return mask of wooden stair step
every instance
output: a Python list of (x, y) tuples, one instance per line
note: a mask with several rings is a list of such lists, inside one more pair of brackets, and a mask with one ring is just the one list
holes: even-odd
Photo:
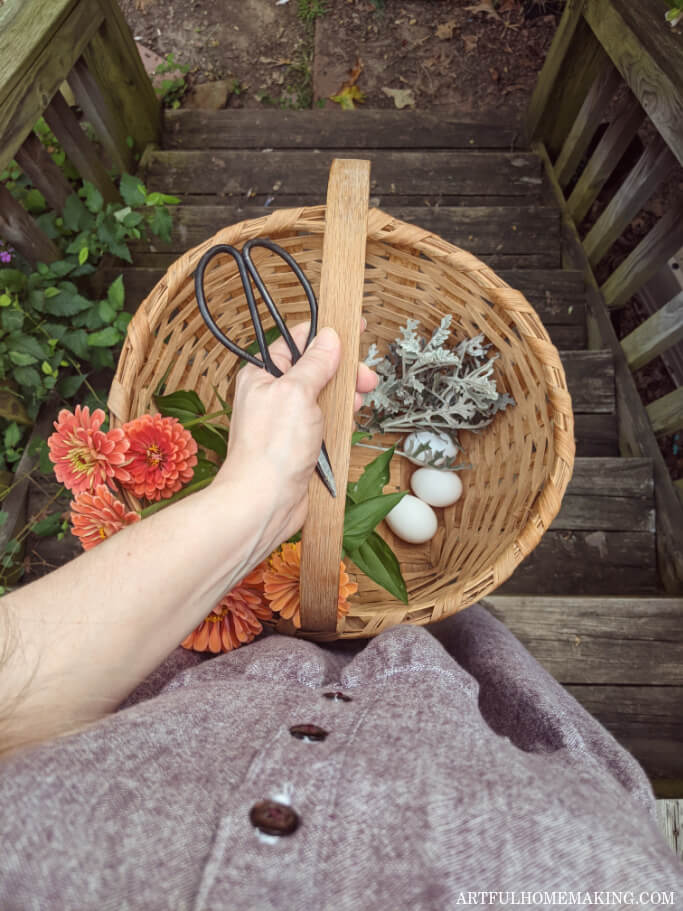
[[(349, 157), (346, 150), (276, 150), (255, 152), (247, 149), (209, 149), (205, 150), (153, 150), (145, 157), (143, 172), (149, 188), (190, 198), (198, 194), (207, 194), (218, 203), (221, 197), (234, 197), (246, 201), (247, 194), (262, 195), (277, 194), (279, 204), (286, 204), (286, 197), (295, 197), (300, 200), (303, 194), (311, 194), (318, 203), (325, 199), (330, 166), (335, 157)], [(417, 196), (500, 197), (537, 199), (544, 182), (541, 159), (534, 153), (490, 151), (425, 151), (367, 150), (362, 156), (372, 161), (371, 193), (381, 197), (384, 205), (391, 196), (408, 192)]]
[(342, 148), (346, 150), (377, 149), (500, 149), (510, 151), (519, 146), (520, 132), (518, 124), (465, 123), (459, 114), (440, 114), (386, 110), (355, 110), (352, 115), (342, 111), (231, 110), (218, 111), (180, 110), (164, 112), (162, 146), (167, 149), (259, 149), (275, 144), (279, 149), (300, 148)]
[(683, 598), (589, 597), (508, 596), (496, 593), (486, 599), (486, 605), (498, 619), (505, 623), (539, 662), (577, 698), (641, 763), (652, 779), (683, 779)]
[(599, 529), (603, 531), (626, 531), (655, 533), (655, 523), (653, 483), (651, 459), (607, 458), (575, 459), (573, 475), (563, 499), (561, 510), (551, 526), (554, 531)]

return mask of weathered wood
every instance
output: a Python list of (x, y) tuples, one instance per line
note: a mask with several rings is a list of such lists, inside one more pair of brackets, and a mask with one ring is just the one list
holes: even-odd
[[(683, 247), (641, 288), (637, 295), (637, 299), (645, 314), (652, 315), (658, 313), (664, 303), (673, 299), (683, 292)], [(675, 344), (659, 353), (661, 360), (675, 386), (683, 386), (683, 341)]]
[(619, 454), (617, 423), (617, 414), (585, 414), (577, 413), (575, 419), (576, 457), (613, 457)]
[(645, 500), (595, 495), (591, 496), (576, 496), (568, 492), (563, 499), (560, 512), (551, 525), (553, 530), (584, 530), (599, 529), (607, 531), (638, 531), (655, 533), (655, 516), (652, 502)]
[(625, 497), (651, 501), (654, 489), (651, 460), (642, 458), (577, 458), (567, 492), (577, 496), (596, 495), (621, 498)]
[(165, 149), (262, 149), (270, 141), (280, 149), (330, 148), (351, 150), (370, 149), (502, 149), (510, 151), (519, 145), (519, 124), (499, 122), (468, 123), (456, 114), (382, 110), (356, 110), (351, 118), (343, 111), (232, 110), (209, 111), (179, 109), (163, 111), (163, 145)]
[(658, 436), (670, 434), (683, 429), (683, 386), (676, 389), (646, 406), (646, 412), (651, 423), (653, 432)]
[(665, 839), (678, 859), (683, 861), (683, 799), (659, 799), (656, 803), (657, 824)]
[(644, 113), (640, 104), (630, 92), (602, 137), (590, 158), (568, 200), (568, 210), (576, 224), (580, 224), (603, 187), (615, 169), (636, 133), (644, 118)]
[(618, 532), (598, 530), (547, 531), (540, 542), (509, 579), (497, 590), (497, 594), (532, 594), (577, 596), (590, 595), (651, 595), (661, 592), (656, 561), (655, 536), (648, 532)]
[(556, 180), (547, 152), (542, 144), (535, 144), (535, 148), (544, 163), (545, 172), (563, 214), (566, 244), (571, 249), (573, 261), (582, 263), (587, 284), (588, 324), (589, 341), (598, 339), (612, 352), (616, 379), (620, 448), (622, 455), (629, 457), (641, 456), (652, 459), (654, 469), (658, 564), (663, 586), (671, 595), (683, 592), (683, 553), (679, 544), (683, 538), (683, 507), (676, 493), (667, 467), (653, 432), (622, 348), (601, 295), (575, 226), (568, 213), (563, 193)]
[(59, 258), (59, 251), (30, 215), (14, 198), (4, 185), (0, 183), (0, 237), (11, 244), (28, 260), (34, 264), (40, 262), (49, 263)]
[(97, 0), (105, 15), (104, 24), (85, 52), (84, 57), (90, 71), (97, 81), (109, 107), (118, 111), (127, 136), (133, 139), (133, 150), (141, 154), (149, 143), (158, 143), (161, 132), (161, 107), (151, 82), (146, 72), (131, 33), (116, 0)]
[(121, 202), (119, 194), (108, 174), (94, 147), (85, 134), (78, 121), (61, 94), (57, 92), (44, 112), (44, 118), (62, 145), (66, 154), (82, 177), (94, 184), (107, 202)]
[(126, 132), (120, 118), (120, 112), (109, 106), (99, 86), (88, 68), (82, 56), (75, 64), (68, 78), (68, 83), (87, 121), (91, 124), (110, 157), (113, 167), (120, 172), (128, 171), (133, 166), (133, 153), (126, 143)]
[(657, 270), (676, 252), (683, 241), (683, 207), (678, 205), (673, 209), (665, 214), (640, 242), (600, 288), (607, 307), (617, 308), (625, 305), (628, 301)]
[(103, 17), (98, 3), (93, 0), (34, 0), (34, 2), (5, 4), (0, 23), (0, 158), (0, 171), (13, 158), (78, 58), (99, 27)]
[(629, 0), (586, 0), (584, 15), (591, 28), (636, 97), (679, 161), (683, 164), (683, 98), (681, 94), (681, 74), (683, 70), (683, 45), (664, 18), (665, 6), (660, 0), (638, 0), (637, 4)]
[(591, 266), (595, 267), (602, 259), (612, 245), (671, 171), (675, 164), (675, 159), (662, 138), (657, 135), (648, 146), (637, 163), (626, 178), (598, 220), (585, 237), (583, 245)]
[(34, 133), (30, 133), (16, 154), (16, 161), (34, 186), (41, 192), (50, 206), (57, 212), (61, 212), (66, 201), (73, 191), (62, 170), (54, 162), (42, 143)]
[(580, 684), (656, 685), (683, 686), (683, 599), (662, 598), (506, 596), (494, 595), (486, 598), (486, 605), (515, 635), (538, 661), (559, 681)]
[[(187, 199), (197, 193), (225, 194), (245, 198), (248, 192), (295, 195), (312, 191), (320, 201), (324, 198), (326, 180), (331, 161), (344, 151), (278, 150), (256, 153), (250, 150), (155, 151), (148, 158), (147, 178), (151, 188), (184, 194)], [(422, 195), (438, 194), (477, 195), (537, 196), (540, 185), (540, 163), (537, 157), (523, 152), (513, 153), (473, 151), (370, 151), (366, 153), (373, 167), (372, 194), (384, 197), (407, 192)]]
[(652, 779), (683, 779), (683, 723), (681, 711), (683, 704), (683, 687), (677, 686), (581, 685), (567, 682), (565, 688), (595, 717), (637, 758)]
[(607, 56), (603, 51), (599, 69), (564, 143), (554, 166), (558, 181), (562, 187), (566, 186), (572, 178), (598, 127), (620, 83), (620, 76)]
[(571, 51), (575, 33), (580, 24), (585, 0), (568, 0), (540, 74), (536, 82), (526, 117), (526, 131), (530, 140), (542, 139), (545, 135), (545, 128), (551, 112), (554, 112), (553, 96), (556, 95), (556, 84), (562, 72), (572, 60)]
[(560, 352), (572, 401), (572, 407), (575, 412), (597, 412), (610, 413), (615, 410), (614, 372), (612, 358), (608, 351), (576, 351), (572, 352)]
[(683, 290), (678, 295), (624, 338), (621, 343), (630, 368), (636, 370), (648, 363), (662, 352), (683, 338)]

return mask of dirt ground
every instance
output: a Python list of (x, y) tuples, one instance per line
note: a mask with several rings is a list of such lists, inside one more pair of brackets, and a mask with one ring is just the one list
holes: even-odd
[(225, 78), (236, 85), (231, 106), (255, 107), (266, 104), (287, 107), (331, 106), (330, 96), (337, 94), (347, 81), (354, 81), (368, 107), (378, 108), (406, 105), (421, 110), (456, 109), (472, 119), (505, 109), (515, 114), (525, 109), (561, 13), (562, 0), (289, 0), (283, 3), (276, 0), (118, 0), (137, 40), (163, 57), (172, 52), (176, 61), (190, 67), (186, 78), (189, 85)]

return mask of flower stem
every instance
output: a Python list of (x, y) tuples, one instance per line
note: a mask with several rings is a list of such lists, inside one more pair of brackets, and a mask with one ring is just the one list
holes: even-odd
[(145, 518), (155, 513), (197, 491), (209, 485), (214, 480), (213, 476), (196, 482), (183, 489), (170, 498), (162, 500), (142, 509), (141, 514), (141, 518)]

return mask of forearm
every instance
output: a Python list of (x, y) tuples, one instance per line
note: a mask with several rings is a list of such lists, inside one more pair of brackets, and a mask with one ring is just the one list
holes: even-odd
[(52, 574), (0, 600), (0, 606), (14, 641), (9, 659), (0, 670), (0, 691), (13, 708), (12, 730), (17, 731), (24, 719), (33, 728), (41, 717), (48, 736), (60, 727), (59, 718), (67, 725), (94, 720), (116, 707), (157, 666), (211, 610), (222, 596), (265, 556), (271, 544), (265, 531), (269, 522), (268, 507), (255, 504), (248, 483), (213, 485), (123, 530)]

